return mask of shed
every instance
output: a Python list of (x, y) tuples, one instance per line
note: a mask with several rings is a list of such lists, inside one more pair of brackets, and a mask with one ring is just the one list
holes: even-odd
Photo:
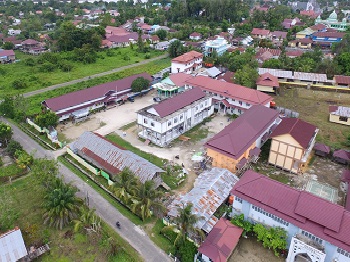
[(328, 156), (330, 152), (330, 147), (327, 146), (321, 143), (316, 142), (313, 148), (315, 152), (315, 156), (316, 155), (324, 157)]
[(333, 160), (338, 163), (343, 164), (345, 165), (350, 163), (350, 152), (342, 149), (338, 150), (335, 150), (333, 154)]

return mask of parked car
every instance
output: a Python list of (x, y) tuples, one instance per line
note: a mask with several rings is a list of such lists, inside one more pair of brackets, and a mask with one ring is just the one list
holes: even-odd
[(161, 100), (161, 98), (159, 97), (155, 97), (153, 98), (154, 102), (160, 102)]
[(134, 102), (136, 100), (132, 97), (130, 97), (127, 99), (131, 102)]

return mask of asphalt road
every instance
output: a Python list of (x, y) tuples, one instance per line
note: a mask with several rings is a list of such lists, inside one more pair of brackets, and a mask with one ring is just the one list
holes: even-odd
[(111, 74), (115, 73), (131, 68), (141, 65), (164, 58), (165, 58), (169, 55), (165, 54), (151, 59), (147, 59), (140, 62), (141, 63), (134, 64), (112, 69), (112, 70), (96, 74), (67, 82), (62, 83), (46, 87), (46, 88), (25, 93), (23, 93), (23, 97), (28, 97), (41, 93), (67, 86), (81, 82), (89, 80), (94, 78)]
[[(59, 163), (59, 171), (65, 182), (74, 184), (80, 191), (76, 195), (84, 200), (87, 196), (89, 200), (89, 208), (96, 208), (96, 213), (120, 235), (131, 244), (130, 245), (137, 250), (143, 259), (148, 262), (164, 262), (172, 260), (159, 248), (154, 244), (142, 229), (131, 222), (106, 200), (89, 185), (90, 181), (84, 181), (73, 173), (65, 166)], [(1, 120), (10, 124), (13, 130), (13, 139), (19, 142), (28, 153), (33, 153), (34, 157), (39, 158), (45, 158), (54, 159), (56, 154), (51, 151), (44, 149), (16, 126), (3, 119), (0, 119)], [(119, 221), (121, 225), (121, 230), (117, 229), (115, 225), (116, 221)]]

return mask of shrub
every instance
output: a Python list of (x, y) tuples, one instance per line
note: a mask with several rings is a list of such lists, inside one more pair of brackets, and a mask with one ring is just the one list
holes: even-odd
[(11, 157), (14, 157), (17, 150), (21, 150), (22, 152), (23, 148), (20, 143), (14, 140), (11, 140), (8, 144), (6, 151), (8, 152)]
[(26, 66), (32, 66), (30, 67), (35, 66), (35, 62), (33, 58), (27, 58), (24, 62)]
[(23, 89), (27, 88), (27, 82), (26, 84), (25, 80), (21, 79), (16, 79), (18, 80), (14, 80), (12, 83), (12, 87), (17, 90), (19, 89)]
[(109, 57), (113, 57), (115, 54), (113, 50), (109, 49), (108, 49), (106, 53), (106, 56)]
[(123, 59), (126, 61), (129, 61), (130, 59), (131, 58), (127, 55), (124, 55)]
[(151, 57), (150, 53), (146, 53), (145, 55), (145, 59), (150, 59)]
[(197, 248), (194, 244), (194, 243), (187, 240), (185, 243), (178, 248), (177, 252), (179, 256), (181, 261), (186, 262), (192, 262), (194, 257), (197, 252)]
[(53, 64), (49, 62), (46, 62), (40, 66), (39, 71), (42, 72), (53, 72), (55, 70), (56, 66)]

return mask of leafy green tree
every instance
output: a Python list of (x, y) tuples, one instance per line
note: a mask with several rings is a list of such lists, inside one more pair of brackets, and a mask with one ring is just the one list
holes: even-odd
[(258, 77), (259, 76), (257, 71), (256, 68), (253, 68), (248, 65), (246, 65), (241, 69), (237, 70), (234, 77), (235, 79), (235, 83), (251, 88), (255, 88), (256, 84), (256, 81)]
[(10, 118), (14, 118), (15, 116), (15, 110), (14, 99), (13, 97), (8, 95), (9, 96), (5, 96), (4, 99), (0, 104), (0, 113), (6, 117)]
[(43, 128), (43, 127), (48, 128), (46, 127), (53, 126), (53, 127), (57, 126), (58, 121), (59, 117), (53, 112), (48, 110), (43, 113), (40, 114), (35, 117), (34, 122), (39, 126)]
[(11, 139), (13, 134), (11, 126), (3, 122), (0, 122), (0, 142), (6, 147)]
[(14, 157), (15, 156), (15, 152), (18, 150), (22, 151), (23, 149), (23, 148), (20, 143), (14, 140), (11, 140), (8, 144), (6, 150), (11, 157)]
[(253, 230), (253, 226), (250, 222), (245, 220), (243, 214), (239, 214), (241, 215), (234, 215), (232, 219), (231, 218), (231, 223), (243, 229), (244, 230), (242, 235), (245, 235)]
[(77, 189), (69, 184), (65, 184), (61, 179), (56, 179), (52, 184), (49, 189), (44, 199), (44, 207), (46, 211), (43, 215), (44, 220), (44, 224), (48, 224), (58, 229), (62, 230), (64, 226), (68, 225), (71, 221), (79, 216), (80, 212), (80, 207), (83, 203), (83, 201), (75, 196)]
[(85, 233), (92, 233), (90, 232), (98, 233), (100, 232), (102, 227), (101, 224), (101, 218), (96, 215), (95, 213), (95, 209), (89, 209), (81, 206), (80, 211), (80, 215), (79, 219), (75, 220), (73, 220), (74, 224), (74, 232), (78, 232), (82, 230), (83, 228)]
[(142, 77), (139, 77), (137, 78), (132, 82), (131, 89), (133, 92), (140, 92), (144, 90), (149, 88), (149, 84), (150, 84), (149, 80), (146, 79)]
[(138, 181), (135, 175), (128, 168), (124, 168), (122, 172), (117, 175), (118, 177), (116, 182), (113, 186), (113, 192), (115, 193), (116, 197), (126, 204), (129, 202), (130, 198), (133, 194), (134, 190), (138, 183)]
[(40, 183), (44, 186), (44, 188), (48, 189), (56, 178), (57, 175), (59, 174), (57, 161), (49, 159), (43, 158), (39, 158), (41, 159), (35, 159), (31, 167), (31, 171), (36, 180), (41, 182)]
[(35, 67), (35, 62), (33, 58), (27, 58), (27, 60), (26, 58), (24, 62), (25, 64), (25, 65), (33, 67), (34, 65)]
[(149, 180), (144, 183), (140, 183), (137, 187), (135, 187), (133, 198), (130, 200), (132, 201), (131, 208), (132, 212), (139, 215), (143, 221), (147, 218), (151, 217), (152, 213), (157, 214), (163, 213), (165, 209), (163, 205), (159, 201), (159, 199), (162, 195), (162, 191), (156, 190), (154, 186), (154, 181)]
[(15, 153), (16, 162), (19, 167), (23, 169), (24, 169), (33, 163), (33, 156), (28, 154), (25, 150), (16, 150)]
[(142, 33), (140, 29), (138, 32), (138, 37), (137, 44), (139, 52), (144, 52), (145, 45), (143, 40), (142, 37)]
[(186, 52), (186, 50), (183, 46), (181, 42), (182, 41), (177, 40), (175, 41), (174, 41), (170, 44), (168, 49), (169, 55), (172, 58), (177, 57), (181, 55)]
[(271, 59), (264, 61), (264, 62), (262, 66), (264, 68), (270, 68), (279, 69), (283, 69), (283, 67), (282, 63), (280, 59)]
[(163, 29), (156, 31), (156, 33), (155, 33), (159, 38), (161, 41), (165, 40), (167, 36), (167, 31), (163, 30)]
[(14, 44), (11, 42), (5, 42), (2, 47), (4, 47), (2, 48), (6, 50), (10, 50), (14, 49)]
[(343, 74), (350, 75), (350, 52), (344, 52), (337, 56), (336, 59), (340, 67)]

